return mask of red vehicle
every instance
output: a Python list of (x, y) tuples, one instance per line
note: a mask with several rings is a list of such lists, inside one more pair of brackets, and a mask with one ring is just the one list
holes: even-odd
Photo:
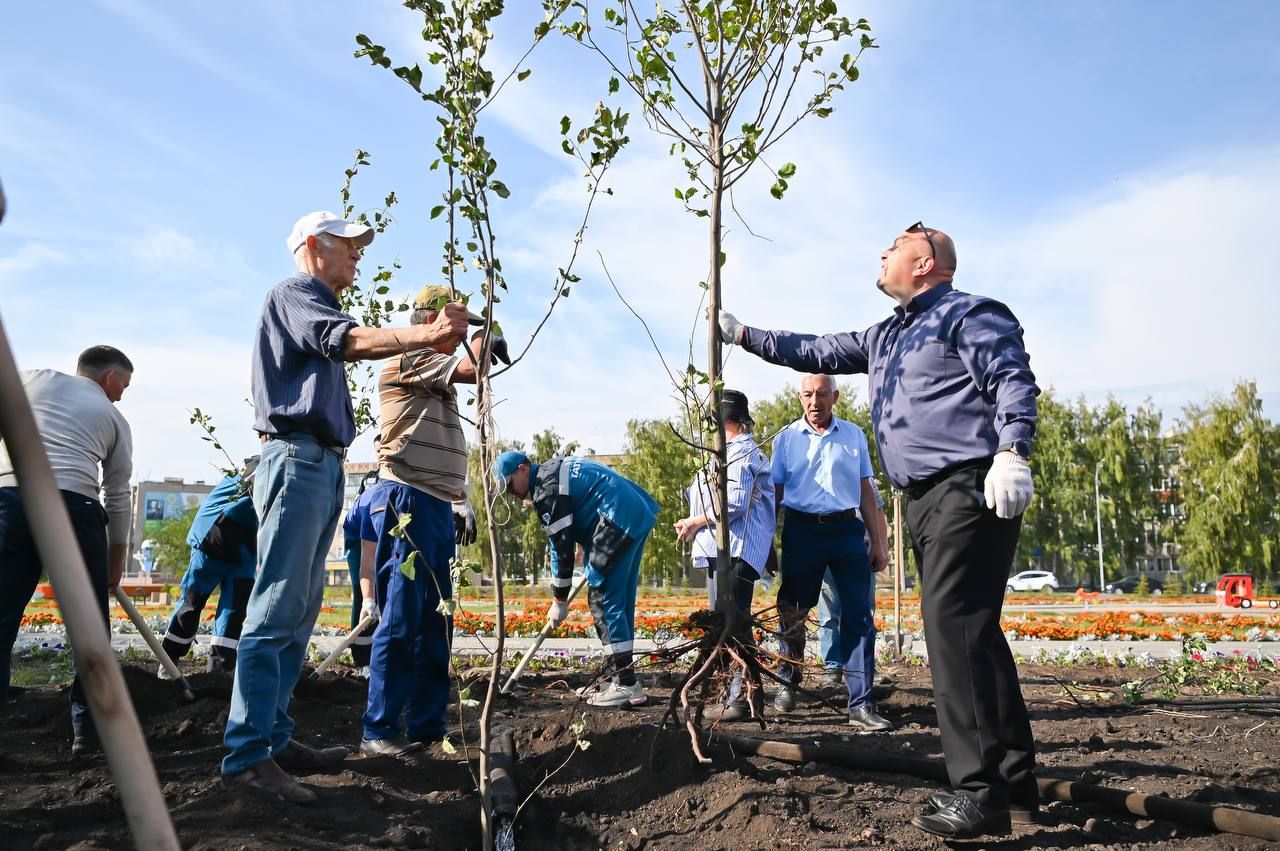
[(1226, 574), (1219, 578), (1216, 588), (1216, 598), (1219, 605), (1248, 609), (1255, 605), (1264, 603), (1273, 609), (1280, 608), (1280, 599), (1257, 599), (1254, 595), (1253, 576), (1246, 574)]

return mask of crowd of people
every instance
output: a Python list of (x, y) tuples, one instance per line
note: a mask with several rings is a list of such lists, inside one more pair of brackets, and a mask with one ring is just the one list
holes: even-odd
[[(797, 707), (808, 614), (819, 605), (823, 625), (824, 684), (846, 686), (849, 725), (869, 734), (893, 729), (875, 703), (874, 575), (888, 565), (888, 534), (867, 435), (832, 412), (839, 395), (833, 375), (867, 373), (873, 430), (884, 475), (905, 495), (912, 546), (921, 577), (926, 640), (951, 791), (933, 795), (915, 826), (949, 838), (1004, 833), (1037, 810), (1034, 741), (999, 615), (1023, 511), (1032, 499), (1030, 460), (1038, 393), (1017, 320), (1004, 304), (953, 289), (957, 252), (949, 235), (917, 222), (882, 252), (878, 288), (897, 303), (890, 317), (859, 332), (813, 335), (748, 327), (724, 310), (712, 317), (725, 343), (805, 374), (798, 395), (804, 414), (760, 446), (745, 394), (723, 390), (718, 411), (726, 436), (727, 463), (700, 468), (687, 489), (687, 512), (670, 533), (689, 543), (715, 605), (718, 565), (728, 565), (736, 611), (749, 616), (755, 585), (778, 576), (780, 682), (771, 704), (781, 714)], [(351, 754), (344, 746), (312, 747), (298, 740), (288, 708), (323, 599), (325, 555), (341, 520), (353, 584), (352, 627), (368, 624), (352, 651), (369, 687), (359, 752), (400, 757), (445, 737), (449, 690), (451, 564), (458, 546), (475, 540), (475, 515), (466, 497), (467, 453), (454, 387), (475, 382), (481, 356), (507, 357), (501, 337), (485, 336), (484, 322), (440, 286), (425, 286), (415, 297), (408, 328), (365, 328), (342, 311), (337, 294), (354, 283), (358, 262), (375, 231), (324, 211), (300, 217), (286, 240), (298, 271), (269, 290), (256, 327), (250, 373), (259, 454), (216, 486), (198, 510), (187, 540), (193, 553), (163, 646), (176, 659), (190, 650), (206, 600), (219, 589), (209, 665), (235, 671), (221, 769), (224, 784), (252, 788), (281, 801), (311, 803), (317, 794), (288, 773), (338, 765)], [(549, 538), (552, 627), (565, 621), (580, 549), (588, 602), (611, 676), (583, 695), (593, 707), (642, 706), (649, 700), (633, 664), (636, 595), (644, 547), (656, 524), (660, 505), (633, 481), (590, 459), (568, 456), (538, 459), (513, 451), (498, 456), (490, 471), (499, 489), (532, 507)], [(108, 594), (123, 572), (129, 520), (130, 430), (116, 406), (132, 377), (133, 363), (115, 347), (95, 346), (82, 353), (74, 376), (45, 369), (22, 374), (27, 394), (106, 620)], [(42, 571), (7, 454), (0, 455), (0, 661), (6, 675), (21, 617)], [(359, 360), (380, 360), (378, 464), (344, 519), (344, 461), (357, 430), (343, 364)], [(723, 723), (760, 716), (763, 702), (737, 677), (714, 716)], [(71, 690), (74, 754), (96, 747), (79, 679)], [(714, 495), (722, 482), (728, 493), (727, 515), (721, 518)]]

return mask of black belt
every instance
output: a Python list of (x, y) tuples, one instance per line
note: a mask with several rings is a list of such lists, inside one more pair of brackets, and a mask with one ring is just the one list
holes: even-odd
[(857, 509), (850, 509), (828, 513), (809, 513), (790, 508), (786, 508), (788, 517), (795, 516), (800, 519), (819, 524), (829, 524), (849, 521), (857, 518)]
[(902, 489), (909, 499), (914, 500), (920, 499), (936, 486), (945, 480), (963, 471), (975, 469), (988, 469), (992, 462), (992, 458), (988, 457), (961, 462), (950, 466), (921, 480), (909, 483)]

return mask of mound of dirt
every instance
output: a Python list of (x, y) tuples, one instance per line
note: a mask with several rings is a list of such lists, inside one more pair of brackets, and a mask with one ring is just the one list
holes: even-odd
[[(710, 766), (697, 763), (683, 728), (658, 729), (673, 678), (655, 674), (650, 706), (634, 710), (592, 710), (572, 690), (588, 680), (584, 675), (528, 676), (529, 689), (499, 701), (494, 722), (514, 729), (519, 759), (516, 774), (523, 805), (515, 831), (517, 849), (633, 849), (864, 848), (935, 849), (946, 845), (908, 825), (936, 784), (900, 775), (854, 771), (815, 763), (795, 765), (732, 753), (725, 745), (709, 744)], [(194, 849), (481, 848), (479, 805), (467, 749), (455, 733), (456, 755), (439, 747), (402, 759), (350, 757), (337, 770), (300, 778), (322, 795), (319, 805), (300, 807), (265, 800), (248, 790), (223, 788), (218, 776), (230, 681), (225, 675), (195, 673), (188, 677), (201, 697), (186, 705), (176, 684), (157, 680), (152, 672), (129, 666), (124, 672), (183, 846)], [(1271, 813), (1280, 812), (1280, 719), (1204, 710), (1177, 716), (1134, 711), (1099, 714), (1064, 700), (1051, 671), (1025, 666), (1023, 672), (1045, 774)], [(103, 757), (72, 758), (66, 689), (32, 689), (10, 704), (0, 726), (0, 846), (18, 849), (133, 847), (110, 773)], [(767, 731), (750, 722), (727, 725), (736, 734), (926, 758), (941, 756), (927, 671), (911, 668), (896, 672), (899, 686), (880, 707), (899, 726), (889, 734), (854, 735), (837, 711), (809, 701), (787, 716), (769, 715)], [(1045, 806), (1040, 824), (1022, 826), (998, 847), (1024, 849), (1097, 848), (1262, 849), (1267, 843), (1111, 812), (1098, 806), (1052, 802)], [(346, 670), (299, 684), (291, 708), (301, 742), (358, 745), (366, 684)], [(1115, 670), (1073, 671), (1072, 678), (1114, 682)], [(467, 710), (468, 735), (473, 735), (475, 710)]]

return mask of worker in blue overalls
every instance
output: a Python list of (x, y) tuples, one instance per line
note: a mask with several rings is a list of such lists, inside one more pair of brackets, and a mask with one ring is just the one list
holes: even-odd
[[(374, 594), (365, 595), (360, 580), (362, 529), (369, 530), (369, 506), (376, 494), (376, 487), (379, 481), (376, 467), (362, 478), (355, 501), (346, 516), (343, 525), (344, 555), (348, 565), (353, 597), (350, 627), (354, 629), (366, 616), (373, 615), (376, 619), (379, 614)], [(368, 680), (372, 637), (376, 628), (376, 623), (366, 628), (353, 642), (351, 646), (353, 661), (361, 676)], [(375, 447), (379, 439), (375, 436)], [(374, 536), (368, 540), (377, 540)]]
[(636, 595), (644, 546), (658, 515), (659, 505), (639, 486), (602, 464), (577, 457), (556, 457), (542, 464), (532, 464), (524, 453), (508, 450), (497, 458), (492, 469), (500, 490), (530, 499), (550, 541), (553, 601), (549, 611), (549, 623), (556, 628), (566, 619), (577, 545), (582, 547), (588, 586), (588, 601), (598, 635), (608, 657), (614, 680), (605, 688), (589, 694), (588, 704), (605, 707), (644, 705), (649, 700), (637, 680), (632, 665)]
[[(246, 460), (244, 470), (225, 477), (206, 497), (197, 511), (187, 538), (191, 551), (188, 568), (182, 579), (180, 597), (163, 640), (163, 649), (175, 662), (189, 651), (197, 631), (203, 607), (214, 590), (220, 591), (211, 640), (208, 670), (234, 672), (238, 644), (255, 576), (258, 520), (252, 499), (252, 478), (259, 459), (254, 456)], [(161, 665), (157, 675), (167, 680), (168, 674)]]

